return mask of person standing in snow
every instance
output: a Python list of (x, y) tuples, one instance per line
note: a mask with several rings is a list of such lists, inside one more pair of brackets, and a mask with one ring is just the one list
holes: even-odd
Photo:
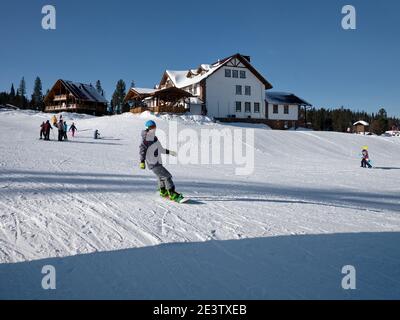
[(75, 135), (75, 131), (77, 131), (77, 129), (74, 123), (75, 122), (73, 122), (69, 130), (70, 131), (72, 132), (72, 137), (76, 136)]
[(169, 197), (170, 199), (178, 202), (183, 199), (183, 196), (175, 191), (175, 186), (172, 179), (172, 176), (168, 170), (162, 165), (161, 154), (168, 154), (176, 157), (176, 152), (163, 148), (155, 134), (156, 130), (156, 122), (150, 120), (145, 123), (146, 129), (142, 131), (141, 135), (142, 139), (139, 150), (140, 156), (140, 168), (145, 170), (147, 162), (147, 167), (157, 176), (160, 195), (163, 197)]
[(57, 119), (56, 115), (53, 115), (51, 119), (51, 121), (54, 127), (55, 126), (57, 125)]
[(49, 135), (50, 137), (50, 130), (52, 130), (52, 127), (49, 120), (47, 120), (44, 126), (44, 140), (50, 141), (48, 140), (50, 140)]
[(67, 132), (68, 126), (67, 124), (64, 120), (64, 131), (63, 129), (64, 136), (63, 134), (64, 140), (68, 140), (67, 134), (68, 130)]
[(366, 168), (368, 165), (368, 168), (372, 168), (372, 165), (370, 163), (369, 154), (367, 149), (365, 147), (362, 151), (362, 154), (361, 167)]
[(45, 124), (44, 120), (40, 126), (40, 139), (42, 139), (44, 135), (45, 130), (44, 132), (44, 130)]
[(94, 139), (99, 139), (100, 134), (98, 130), (96, 129), (94, 133)]
[(60, 116), (60, 119), (57, 125), (58, 129), (58, 141), (62, 141), (64, 134), (64, 125), (63, 121)]

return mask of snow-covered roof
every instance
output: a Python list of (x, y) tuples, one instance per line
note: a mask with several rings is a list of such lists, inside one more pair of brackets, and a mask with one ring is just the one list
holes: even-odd
[(369, 126), (369, 123), (365, 121), (361, 120), (356, 122), (353, 124), (353, 126), (358, 125)]
[(93, 86), (86, 84), (71, 81), (67, 80), (60, 80), (65, 86), (73, 95), (81, 100), (95, 102), (107, 103), (107, 101)]
[[(165, 74), (166, 74), (173, 83), (174, 86), (178, 88), (184, 88), (198, 83), (211, 75), (234, 58), (239, 59), (249, 70), (255, 74), (266, 87), (265, 89), (272, 88), (272, 85), (251, 65), (248, 59), (243, 56), (239, 54), (236, 54), (218, 61), (212, 64), (201, 64), (198, 68), (194, 69), (184, 70), (166, 70)], [(166, 77), (164, 75), (163, 79)]]
[[(207, 68), (203, 68), (204, 72), (199, 74), (191, 77), (187, 77), (188, 71), (188, 70), (181, 71), (171, 70), (166, 70), (166, 72), (173, 83), (176, 87), (181, 88), (187, 87), (200, 82), (202, 80), (208, 77), (213, 73), (218, 70), (221, 65), (217, 64), (212, 66), (207, 64)], [(198, 73), (197, 72), (197, 69), (193, 70), (189, 70), (194, 74)]]
[(157, 89), (149, 88), (140, 88), (134, 87), (129, 90), (132, 90), (140, 94), (149, 94), (154, 92), (158, 90)]
[(293, 93), (281, 92), (276, 92), (266, 91), (266, 100), (268, 103), (275, 104), (281, 104), (279, 105), (286, 104), (308, 106), (312, 106), (311, 104), (295, 95)]
[(202, 104), (204, 103), (200, 98), (196, 97), (191, 97), (189, 98), (188, 99), (190, 104)]

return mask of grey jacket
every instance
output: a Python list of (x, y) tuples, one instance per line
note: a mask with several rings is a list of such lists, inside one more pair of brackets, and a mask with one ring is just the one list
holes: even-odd
[(151, 169), (157, 166), (162, 164), (161, 154), (169, 154), (169, 150), (162, 147), (161, 143), (156, 136), (154, 138), (148, 136), (148, 130), (143, 130), (141, 134), (142, 140), (139, 149), (140, 157), (140, 161), (142, 162), (146, 161), (148, 169)]

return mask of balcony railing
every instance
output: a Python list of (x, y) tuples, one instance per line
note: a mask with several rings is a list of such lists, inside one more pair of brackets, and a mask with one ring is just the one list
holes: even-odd
[(46, 110), (48, 111), (55, 110), (61, 110), (72, 109), (76, 109), (77, 107), (77, 105), (75, 104), (71, 104), (65, 105), (66, 104), (62, 105), (54, 105), (46, 106)]
[(54, 97), (54, 101), (60, 101), (67, 100), (67, 96), (66, 94), (64, 95), (55, 95)]

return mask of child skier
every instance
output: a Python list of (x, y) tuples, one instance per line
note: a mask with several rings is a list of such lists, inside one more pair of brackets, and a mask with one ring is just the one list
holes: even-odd
[(371, 166), (368, 152), (369, 151), (365, 148), (363, 148), (362, 153), (361, 167), (366, 168), (368, 165), (368, 168), (372, 168), (372, 164)]
[(68, 126), (65, 120), (64, 123), (64, 128), (63, 133), (64, 131), (63, 136), (64, 140), (68, 140), (67, 133)]
[(146, 169), (146, 162), (148, 167), (157, 176), (160, 195), (163, 197), (169, 197), (172, 201), (180, 202), (183, 200), (183, 196), (175, 191), (175, 186), (172, 180), (172, 176), (168, 170), (162, 165), (161, 154), (168, 154), (176, 157), (176, 152), (163, 148), (155, 134), (156, 128), (156, 122), (150, 120), (145, 123), (146, 129), (142, 131), (141, 135), (142, 137), (142, 142), (140, 146), (140, 169)]
[(51, 124), (52, 122), (53, 126), (57, 126), (57, 121), (58, 123), (56, 115), (53, 115), (51, 119)]
[(75, 131), (77, 131), (77, 129), (74, 123), (75, 122), (73, 122), (69, 130), (70, 131), (72, 132), (72, 137), (76, 136), (75, 135)]

